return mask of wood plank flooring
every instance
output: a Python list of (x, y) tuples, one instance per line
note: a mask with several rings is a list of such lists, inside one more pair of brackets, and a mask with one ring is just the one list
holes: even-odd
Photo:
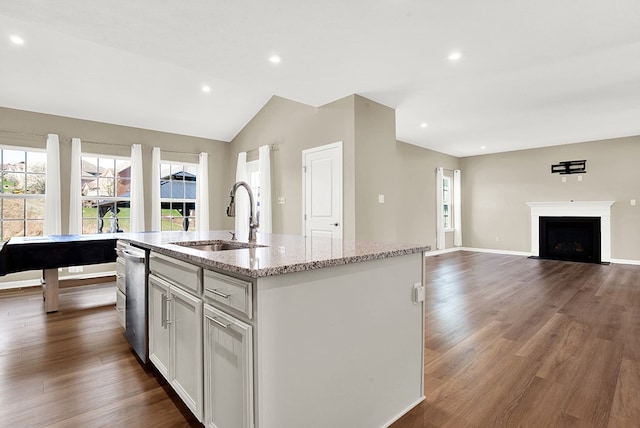
[(104, 426), (167, 427), (198, 426), (198, 423), (164, 380), (151, 369), (144, 369), (130, 350), (122, 328), (118, 323), (115, 310), (115, 283), (60, 290), (60, 311), (47, 315), (43, 313), (42, 295), (38, 289), (10, 290), (0, 292), (0, 427), (93, 427)]
[(395, 424), (391, 428), (460, 427), (640, 427), (640, 267), (624, 265), (595, 265), (534, 259), (512, 256), (464, 252), (426, 258), (426, 283), (427, 289), (425, 369), (426, 400)]
[[(426, 400), (394, 424), (391, 428), (478, 427), (639, 427), (640, 421), (640, 266), (612, 265), (608, 266), (528, 259), (523, 257), (465, 252), (458, 252), (426, 258), (426, 306), (425, 369)], [(114, 309), (114, 284), (68, 289), (61, 292), (61, 311), (48, 315), (43, 314), (41, 296), (38, 290), (0, 291), (0, 427), (86, 427), (101, 426), (178, 427), (199, 425), (166, 383), (154, 370), (142, 368), (128, 347)]]

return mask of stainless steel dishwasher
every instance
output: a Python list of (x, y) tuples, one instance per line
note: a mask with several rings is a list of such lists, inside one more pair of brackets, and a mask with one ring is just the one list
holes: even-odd
[(125, 314), (126, 318), (125, 337), (139, 358), (143, 363), (147, 363), (148, 359), (148, 348), (147, 291), (148, 261), (149, 251), (128, 244), (121, 252), (126, 261), (126, 305)]

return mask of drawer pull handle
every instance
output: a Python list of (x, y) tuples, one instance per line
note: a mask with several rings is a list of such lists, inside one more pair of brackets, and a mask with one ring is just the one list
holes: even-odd
[(225, 324), (218, 320), (217, 318), (213, 317), (212, 316), (211, 321), (212, 321), (216, 324), (223, 328), (227, 329), (231, 324)]
[(171, 321), (172, 316), (170, 311), (171, 309), (171, 301), (173, 300), (171, 296), (167, 295), (165, 299), (167, 309), (166, 310), (166, 315), (165, 326), (167, 326), (172, 323), (172, 319)]
[(215, 289), (209, 290), (211, 289), (208, 289), (206, 290), (214, 294), (223, 298), (228, 299), (230, 298), (231, 294), (225, 294), (220, 292)]

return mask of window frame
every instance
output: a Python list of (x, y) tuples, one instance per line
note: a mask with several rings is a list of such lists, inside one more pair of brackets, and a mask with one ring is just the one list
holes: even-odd
[(453, 212), (455, 208), (453, 198), (453, 177), (447, 175), (443, 175), (442, 180), (443, 180), (442, 187), (442, 213), (443, 217), (442, 222), (445, 233), (455, 231), (453, 219)]
[[(131, 183), (131, 176), (128, 177), (129, 187), (128, 186), (129, 197), (118, 196), (119, 180), (116, 166), (118, 161), (124, 161), (129, 163), (128, 169), (131, 169), (131, 157), (127, 156), (103, 154), (87, 152), (82, 152), (80, 157), (81, 167), (81, 183), (82, 223), (81, 229), (83, 234), (95, 234), (128, 231), (121, 229), (121, 220), (126, 224), (130, 225), (131, 218), (129, 210), (129, 216), (125, 217), (116, 213), (115, 217), (117, 220), (115, 226), (107, 216), (109, 212), (114, 212), (110, 207), (106, 212), (104, 217), (100, 218), (100, 210), (96, 207), (96, 217), (85, 217), (84, 211), (85, 205), (85, 201), (90, 201), (111, 202), (116, 205), (116, 210), (118, 202), (128, 202), (130, 211), (131, 205), (130, 189)], [(95, 158), (97, 163), (98, 172), (101, 166), (100, 159), (113, 160), (113, 177), (111, 178), (114, 182), (113, 184), (114, 196), (100, 196), (100, 185), (95, 186), (98, 190), (98, 194), (94, 195), (84, 195), (84, 180), (89, 176), (86, 175), (83, 167), (85, 158)], [(85, 221), (89, 219), (95, 219), (97, 228), (97, 231), (85, 231)], [(100, 183), (100, 176), (96, 174), (96, 183)], [(102, 226), (99, 224), (102, 219)], [(111, 230), (114, 226), (116, 230)], [(103, 230), (106, 226), (107, 230)]]
[[(160, 213), (160, 231), (184, 231), (184, 220), (185, 218), (189, 219), (189, 222), (187, 231), (196, 231), (196, 221), (197, 199), (189, 199), (185, 197), (181, 198), (163, 198), (160, 194), (160, 199), (159, 203), (161, 204)], [(175, 166), (179, 167), (176, 172), (182, 171), (192, 173), (187, 168), (192, 168), (195, 172), (196, 180), (193, 182), (197, 183), (198, 177), (198, 164), (196, 163), (165, 160), (160, 160), (160, 176), (156, 178), (162, 182), (163, 180), (162, 176), (167, 176), (171, 177), (173, 174), (173, 167)], [(185, 217), (184, 215), (176, 216), (172, 215), (173, 208), (170, 208), (168, 217), (162, 214), (162, 202), (168, 202), (172, 204), (176, 203), (180, 203), (184, 204), (189, 203), (194, 203), (193, 215), (190, 214)], [(173, 220), (178, 218), (182, 219), (182, 227), (179, 229), (167, 229), (163, 228), (164, 224), (164, 220), (168, 219), (171, 226), (175, 225)], [(163, 174), (163, 166), (169, 166), (169, 174)], [(170, 181), (180, 181), (169, 178)], [(183, 206), (183, 210), (187, 207)]]
[(260, 190), (261, 184), (260, 165), (259, 160), (254, 160), (246, 162), (247, 182), (251, 188), (254, 198), (254, 211), (258, 217), (260, 209)]
[[(46, 173), (47, 167), (46, 150), (39, 148), (22, 146), (0, 145), (0, 175), (2, 182), (2, 186), (0, 189), (0, 239), (4, 240), (14, 237), (43, 236), (44, 231), (46, 195)], [(21, 171), (10, 171), (4, 169), (5, 161), (5, 151), (24, 152), (24, 169)], [(17, 174), (23, 176), (22, 185), (23, 193), (9, 193), (5, 192), (5, 176), (10, 174)], [(6, 219), (4, 216), (5, 208), (5, 201), (15, 201), (18, 200), (23, 200), (22, 214), (22, 218), (10, 218)], [(44, 171), (40, 172), (29, 171), (29, 153), (44, 154)], [(43, 193), (28, 193), (29, 176), (40, 176), (43, 184)], [(5, 223), (22, 221), (22, 235), (17, 235), (5, 236)], [(42, 199), (42, 216), (30, 218), (28, 214), (29, 210), (29, 201), (36, 201)], [(36, 222), (40, 222), (41, 226), (42, 232), (38, 234), (29, 234), (28, 231)]]

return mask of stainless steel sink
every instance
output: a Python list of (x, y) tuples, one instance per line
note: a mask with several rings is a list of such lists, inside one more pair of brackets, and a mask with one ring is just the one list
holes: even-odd
[(195, 241), (173, 242), (172, 244), (204, 251), (217, 251), (234, 250), (256, 248), (266, 247), (267, 246), (244, 242), (230, 241), (217, 240), (213, 241)]

